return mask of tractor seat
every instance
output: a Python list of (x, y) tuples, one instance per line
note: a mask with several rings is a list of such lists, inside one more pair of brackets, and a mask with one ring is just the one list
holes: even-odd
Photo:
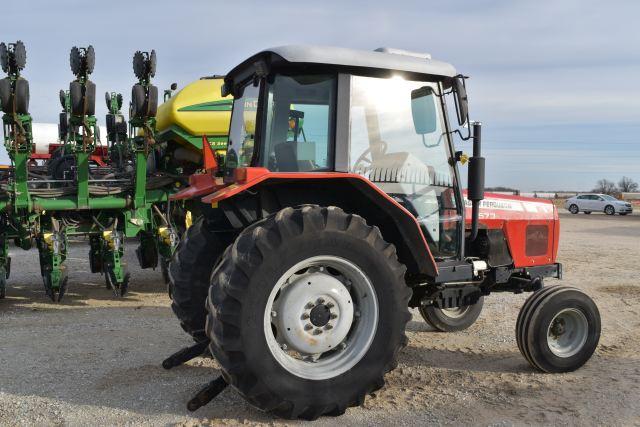
[(276, 163), (276, 169), (280, 172), (298, 172), (311, 171), (316, 168), (312, 160), (299, 160), (298, 158), (299, 144), (314, 144), (310, 142), (284, 142), (274, 145), (274, 152)]

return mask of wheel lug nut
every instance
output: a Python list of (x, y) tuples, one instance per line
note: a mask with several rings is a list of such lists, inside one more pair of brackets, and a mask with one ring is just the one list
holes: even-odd
[(316, 302), (319, 305), (324, 304), (325, 300), (322, 298), (318, 298)]
[(305, 307), (307, 309), (311, 309), (316, 305), (312, 302), (308, 302)]
[(310, 315), (309, 314), (305, 312), (306, 313), (303, 313), (301, 317), (303, 320), (311, 318), (310, 317)]
[(307, 332), (308, 331), (312, 329), (313, 329), (313, 325), (309, 323), (305, 325), (304, 328)]
[(326, 305), (327, 308), (333, 308), (334, 306), (335, 305), (331, 302), (328, 302)]
[(330, 324), (326, 324), (324, 328), (327, 330), (331, 329), (334, 327)]
[(322, 334), (322, 330), (320, 329), (315, 329), (313, 333), (315, 335), (317, 335)]
[(331, 319), (335, 319), (339, 316), (335, 313), (331, 313), (330, 317)]

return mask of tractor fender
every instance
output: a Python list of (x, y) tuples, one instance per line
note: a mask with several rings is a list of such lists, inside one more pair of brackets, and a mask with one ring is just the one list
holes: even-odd
[(293, 173), (270, 172), (267, 168), (251, 168), (236, 169), (234, 183), (202, 198), (203, 203), (210, 203), (212, 207), (223, 209), (232, 225), (237, 228), (242, 228), (284, 208), (310, 204), (329, 206), (337, 206), (348, 212), (362, 216), (370, 224), (378, 227), (386, 241), (393, 244), (396, 248), (399, 260), (407, 266), (407, 280), (411, 283), (417, 283), (426, 278), (432, 278), (438, 276), (438, 269), (419, 224), (413, 215), (401, 205), (367, 179), (358, 174), (333, 172)]

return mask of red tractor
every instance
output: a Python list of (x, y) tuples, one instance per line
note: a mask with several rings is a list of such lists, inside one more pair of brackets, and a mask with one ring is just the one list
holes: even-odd
[[(285, 418), (314, 419), (322, 415), (341, 415), (348, 407), (362, 404), (367, 394), (384, 386), (384, 375), (396, 367), (400, 350), (408, 344), (404, 329), (411, 316), (409, 308), (418, 308), (425, 320), (440, 331), (456, 331), (470, 326), (480, 314), (484, 297), (496, 292), (533, 292), (522, 308), (515, 328), (520, 352), (539, 371), (564, 372), (580, 368), (594, 352), (601, 332), (598, 308), (590, 298), (575, 287), (543, 286), (544, 278), (562, 278), (561, 265), (556, 262), (560, 223), (555, 205), (545, 200), (484, 194), (484, 159), (481, 155), (481, 124), (469, 122), (465, 79), (451, 65), (431, 59), (429, 55), (391, 49), (371, 51), (305, 46), (287, 46), (261, 51), (232, 69), (225, 77), (221, 95), (234, 95), (227, 153), (217, 179), (193, 180), (214, 190), (202, 200), (212, 207), (187, 231), (170, 265), (173, 307), (186, 331), (193, 335), (197, 344), (165, 360), (168, 369), (209, 349), (221, 367), (222, 376), (208, 385), (188, 405), (193, 410), (204, 404), (230, 383), (254, 406)], [(453, 147), (455, 136), (473, 141), (473, 154), (468, 160), (468, 191), (463, 191), (458, 166), (468, 158)], [(202, 188), (190, 188), (185, 194), (202, 194)], [(450, 113), (460, 128), (451, 125)]]

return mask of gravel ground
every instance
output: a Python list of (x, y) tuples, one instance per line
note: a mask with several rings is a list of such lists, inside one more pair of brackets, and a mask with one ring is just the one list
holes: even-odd
[[(640, 216), (612, 217), (596, 214), (562, 217), (560, 260), (565, 266), (564, 284), (581, 287), (595, 299), (602, 314), (603, 330), (599, 348), (589, 363), (575, 373), (557, 375), (534, 372), (519, 354), (514, 335), (515, 319), (527, 295), (493, 295), (485, 300), (485, 310), (476, 324), (465, 332), (450, 334), (431, 332), (416, 312), (408, 327), (409, 345), (401, 355), (399, 368), (385, 377), (388, 385), (368, 398), (363, 408), (350, 408), (341, 419), (325, 418), (315, 422), (320, 425), (429, 424), (518, 425), (522, 424), (615, 425), (640, 425), (640, 287), (637, 266), (640, 255)], [(187, 411), (184, 404), (197, 389), (218, 373), (215, 361), (201, 358), (168, 372), (160, 368), (161, 359), (190, 341), (173, 317), (159, 271), (143, 271), (133, 266), (131, 293), (124, 299), (114, 298), (105, 288), (101, 276), (89, 274), (86, 244), (74, 244), (69, 257), (70, 289), (62, 304), (48, 303), (42, 289), (36, 251), (12, 250), (13, 268), (7, 298), (0, 302), (0, 425), (213, 424), (279, 424), (283, 422), (248, 406), (233, 389), (227, 389), (213, 402), (193, 414)], [(135, 266), (134, 246), (128, 247), (128, 264)]]

